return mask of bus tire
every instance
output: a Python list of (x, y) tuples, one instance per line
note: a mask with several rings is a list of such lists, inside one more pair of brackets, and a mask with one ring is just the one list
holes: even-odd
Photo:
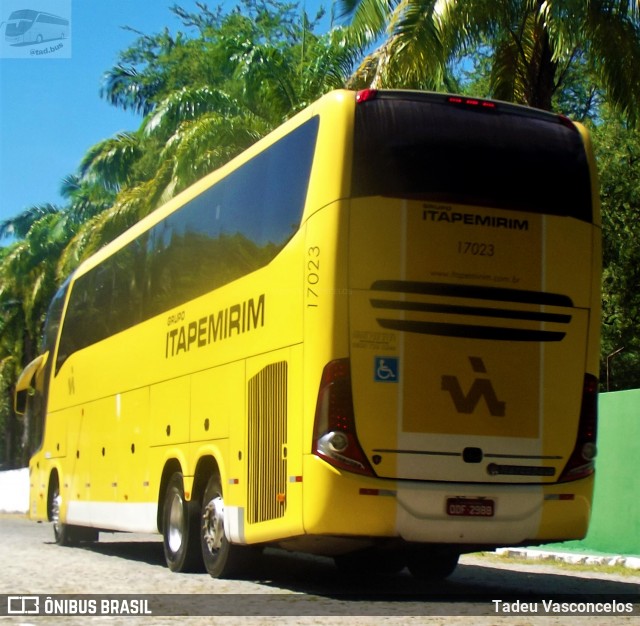
[(60, 512), (62, 500), (57, 477), (56, 477), (51, 487), (49, 498), (49, 518), (52, 523), (55, 543), (59, 545), (68, 545), (68, 535), (66, 531), (66, 525), (60, 521)]
[(406, 559), (405, 554), (401, 551), (386, 550), (375, 548), (368, 548), (366, 549), (339, 555), (333, 557), (335, 565), (342, 574), (349, 576), (371, 577), (372, 576), (385, 576), (397, 574), (403, 570), (406, 564)]
[(98, 541), (99, 531), (93, 528), (70, 525), (60, 521), (60, 511), (62, 500), (58, 483), (56, 478), (50, 493), (49, 508), (49, 518), (53, 524), (54, 540), (57, 545), (66, 546), (74, 546), (80, 543)]
[(165, 493), (163, 511), (163, 545), (166, 563), (170, 570), (174, 572), (187, 572), (198, 571), (201, 567), (200, 552), (198, 544), (198, 503), (193, 501), (186, 501), (184, 493), (183, 475), (179, 472), (175, 472), (168, 483)]
[(407, 563), (409, 570), (415, 579), (427, 581), (434, 581), (443, 580), (453, 573), (457, 566), (459, 558), (459, 554), (457, 552), (427, 548), (417, 548), (409, 551), (407, 555)]
[(206, 570), (213, 578), (228, 578), (241, 577), (247, 570), (255, 555), (259, 554), (259, 549), (249, 546), (234, 545), (229, 540), (225, 532), (224, 523), (224, 503), (220, 477), (215, 473), (209, 480), (203, 496), (201, 515), (201, 530), (200, 534), (202, 555)]
[(76, 546), (82, 543), (90, 543), (98, 541), (99, 537), (99, 531), (91, 527), (78, 526), (66, 524), (58, 524), (58, 532), (54, 531), (55, 540), (58, 545), (71, 546)]

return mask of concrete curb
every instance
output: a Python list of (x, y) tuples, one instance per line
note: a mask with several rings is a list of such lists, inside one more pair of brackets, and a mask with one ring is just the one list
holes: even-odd
[(497, 555), (510, 558), (517, 558), (542, 561), (551, 563), (556, 562), (561, 562), (571, 564), (610, 566), (623, 566), (632, 569), (640, 570), (640, 557), (608, 554), (598, 555), (594, 554), (570, 552), (561, 552), (521, 548), (502, 548), (495, 551)]

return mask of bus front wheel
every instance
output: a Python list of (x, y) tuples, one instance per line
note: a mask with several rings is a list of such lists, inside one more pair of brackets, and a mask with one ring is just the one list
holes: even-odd
[(63, 546), (73, 546), (83, 542), (92, 542), (98, 540), (98, 530), (92, 528), (69, 525), (60, 521), (60, 514), (62, 498), (57, 477), (55, 477), (51, 489), (49, 501), (49, 518), (53, 525), (54, 539), (56, 544)]
[(225, 533), (224, 522), (225, 508), (220, 478), (216, 473), (209, 479), (202, 502), (201, 519), (201, 530), (200, 534), (202, 554), (206, 570), (213, 578), (231, 578), (241, 576), (246, 570), (256, 551), (254, 547), (235, 545), (231, 543)]
[(166, 563), (171, 571), (178, 572), (197, 571), (201, 562), (198, 541), (198, 503), (193, 501), (187, 501), (184, 494), (183, 477), (180, 472), (175, 472), (169, 481), (165, 494), (163, 510), (163, 544)]

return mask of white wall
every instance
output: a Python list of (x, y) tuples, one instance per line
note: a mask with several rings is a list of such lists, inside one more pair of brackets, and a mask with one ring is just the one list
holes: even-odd
[(0, 472), (0, 512), (16, 512), (27, 513), (29, 505), (29, 471), (27, 467), (23, 469)]

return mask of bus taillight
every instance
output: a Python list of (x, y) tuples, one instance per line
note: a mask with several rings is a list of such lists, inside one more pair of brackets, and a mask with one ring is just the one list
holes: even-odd
[(335, 467), (353, 472), (369, 475), (375, 475), (359, 443), (356, 435), (349, 359), (341, 359), (329, 362), (323, 370), (316, 408), (314, 430), (313, 452)]
[(448, 96), (447, 101), (451, 104), (458, 105), (468, 107), (476, 107), (480, 108), (484, 110), (492, 110), (496, 109), (496, 103), (492, 101), (483, 100), (474, 98), (463, 97), (459, 96)]
[(558, 482), (565, 482), (579, 479), (588, 476), (594, 472), (595, 467), (597, 428), (598, 400), (598, 380), (594, 375), (585, 374), (582, 401), (578, 432), (574, 449)]

